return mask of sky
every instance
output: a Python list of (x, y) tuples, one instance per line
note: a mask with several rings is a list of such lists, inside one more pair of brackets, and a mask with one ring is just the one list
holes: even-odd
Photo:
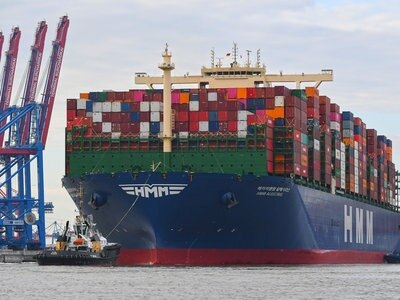
[(223, 57), (223, 63), (228, 64), (225, 53), (232, 51), (233, 42), (237, 43), (239, 52), (244, 58), (247, 50), (251, 50), (251, 59), (254, 63), (257, 49), (261, 50), (261, 61), (266, 67), (268, 73), (317, 73), (324, 69), (333, 69), (334, 81), (323, 83), (320, 87), (320, 94), (327, 95), (345, 111), (351, 111), (365, 122), (368, 128), (373, 128), (393, 141), (393, 161), (400, 167), (400, 132), (398, 122), (400, 115), (400, 91), (399, 86), (400, 54), (400, 5), (398, 0), (205, 0), (71, 0), (62, 2), (49, 0), (1, 0), (0, 29), (5, 36), (2, 55), (1, 68), (4, 64), (4, 52), (8, 47), (8, 41), (12, 26), (18, 26), (22, 33), (14, 85), (14, 93), (18, 88), (30, 56), (30, 50), (38, 22), (45, 20), (48, 26), (42, 72), (51, 51), (51, 42), (55, 37), (60, 16), (68, 15), (70, 23), (62, 68), (45, 153), (45, 201), (52, 201), (55, 207), (54, 213), (46, 216), (47, 223), (69, 220), (75, 216), (75, 206), (60, 182), (64, 172), (64, 130), (66, 122), (66, 98), (79, 98), (79, 92), (143, 88), (134, 84), (134, 72), (145, 72), (158, 77), (162, 73), (157, 67), (162, 60), (161, 54), (167, 42), (175, 65), (174, 75), (199, 74), (201, 66), (210, 66), (210, 52), (213, 48), (217, 57)]

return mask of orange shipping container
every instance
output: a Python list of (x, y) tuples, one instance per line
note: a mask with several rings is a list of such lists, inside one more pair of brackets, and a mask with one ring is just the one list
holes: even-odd
[(189, 102), (189, 93), (180, 93), (180, 103), (183, 104), (188, 104)]
[(238, 88), (237, 91), (237, 98), (240, 99), (246, 99), (247, 97), (247, 88)]
[(314, 97), (314, 96), (318, 97), (319, 95), (319, 90), (317, 88), (313, 87), (306, 87), (305, 92), (306, 92), (306, 96), (309, 97)]
[(284, 107), (276, 107), (275, 109), (271, 110), (266, 110), (266, 115), (273, 118), (273, 119), (280, 118), (284, 118)]
[(89, 99), (89, 93), (80, 93), (80, 99)]

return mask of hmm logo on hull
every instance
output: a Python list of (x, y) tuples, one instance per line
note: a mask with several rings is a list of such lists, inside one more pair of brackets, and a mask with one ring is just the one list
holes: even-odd
[(154, 197), (155, 198), (172, 195), (176, 195), (182, 192), (186, 188), (187, 184), (130, 184), (122, 184), (118, 185), (128, 194), (131, 195), (146, 198)]
[(359, 208), (355, 208), (355, 220), (353, 213), (353, 207), (351, 206), (344, 205), (344, 242), (349, 243), (353, 243), (353, 223), (355, 223), (355, 243), (362, 244), (364, 243), (373, 245), (373, 211), (364, 210)]

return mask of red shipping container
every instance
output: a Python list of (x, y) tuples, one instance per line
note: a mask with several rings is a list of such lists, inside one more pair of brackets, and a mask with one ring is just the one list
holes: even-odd
[(229, 121), (237, 121), (237, 117), (238, 113), (237, 111), (229, 111), (227, 112), (228, 120)]
[(268, 98), (274, 98), (275, 96), (275, 91), (274, 87), (266, 87), (265, 90), (265, 97)]
[(237, 121), (228, 121), (228, 131), (231, 132), (237, 132)]
[(247, 88), (247, 98), (256, 98), (256, 92), (255, 88)]
[(136, 112), (140, 111), (140, 102), (132, 102), (134, 103), (130, 103), (130, 111), (132, 112)]
[(120, 126), (120, 130), (122, 134), (128, 134), (130, 131), (130, 123), (121, 123)]
[[(266, 149), (269, 150), (273, 150), (274, 148), (273, 146), (274, 142), (272, 138), (267, 138), (266, 141)], [(268, 160), (268, 155), (267, 158)]]
[(130, 121), (130, 114), (125, 112), (121, 112), (123, 113), (120, 113), (120, 122), (123, 123), (129, 123)]
[(68, 109), (67, 112), (67, 121), (73, 121), (75, 119), (76, 115), (76, 110), (74, 109)]
[(290, 96), (291, 92), (291, 90), (284, 86), (275, 86), (274, 89), (274, 96)]
[(242, 106), (241, 102), (237, 101), (228, 101), (227, 104), (227, 110), (230, 111), (235, 111), (240, 110)]
[(221, 121), (223, 122), (219, 122), (218, 127), (218, 131), (220, 132), (224, 132), (228, 131), (228, 122), (226, 121), (227, 122)]
[(120, 132), (120, 124), (118, 123), (112, 123), (111, 126), (111, 131), (114, 132)]
[(77, 106), (77, 99), (67, 99), (67, 110), (76, 110)]
[(189, 112), (187, 111), (179, 111), (177, 115), (176, 114), (176, 119), (174, 120), (181, 122), (188, 122), (189, 120)]
[(208, 102), (200, 102), (199, 105), (199, 110), (202, 111), (208, 111), (208, 107), (209, 108)]
[[(143, 122), (150, 122), (150, 112), (140, 112), (140, 121)], [(103, 122), (104, 120), (104, 115), (103, 117)]]
[(258, 98), (265, 98), (265, 88), (261, 87), (257, 87), (259, 88), (255, 88), (255, 97)]
[(190, 111), (189, 114), (189, 121), (192, 122), (198, 122), (199, 120), (199, 112), (195, 111)]
[(199, 121), (208, 121), (208, 111), (200, 111), (199, 114)]
[(128, 102), (132, 102), (134, 99), (134, 91), (132, 90), (128, 90), (130, 91), (125, 92), (125, 101)]
[(111, 122), (118, 123), (122, 122), (121, 121), (121, 113), (119, 112), (111, 112)]
[(248, 115), (247, 118), (247, 125), (253, 125), (257, 123), (257, 116), (254, 114), (250, 114), (252, 115)]
[(275, 109), (275, 99), (273, 98), (266, 98), (265, 105), (266, 109), (271, 109), (269, 110)]
[(102, 121), (105, 122), (110, 122), (112, 121), (112, 117), (111, 112), (103, 112), (102, 115)]
[(96, 134), (101, 133), (102, 131), (102, 122), (94, 122), (92, 125), (93, 132)]
[(228, 121), (228, 112), (226, 111), (218, 111), (218, 121)]
[(197, 121), (193, 121), (189, 122), (189, 131), (192, 132), (198, 132), (199, 130), (199, 122)]
[(135, 134), (139, 134), (140, 132), (140, 122), (131, 122), (130, 125), (130, 133)]
[(267, 172), (271, 174), (274, 173), (274, 166), (273, 161), (267, 161)]

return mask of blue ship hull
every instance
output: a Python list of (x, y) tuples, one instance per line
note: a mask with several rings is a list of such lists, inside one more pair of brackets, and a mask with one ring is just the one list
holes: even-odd
[(120, 256), (117, 263), (121, 265), (150, 264), (168, 265), (173, 264), (196, 265), (321, 263), (383, 263), (384, 254), (398, 249), (400, 233), (400, 214), (381, 207), (296, 184), (291, 179), (277, 176), (263, 176), (223, 174), (173, 172), (164, 174), (156, 172), (142, 172), (137, 174), (125, 173), (88, 175), (80, 177), (63, 177), (63, 184), (75, 202), (79, 206), (79, 190), (82, 183), (84, 193), (83, 208), (85, 214), (92, 214), (99, 230), (111, 241), (122, 244)]

